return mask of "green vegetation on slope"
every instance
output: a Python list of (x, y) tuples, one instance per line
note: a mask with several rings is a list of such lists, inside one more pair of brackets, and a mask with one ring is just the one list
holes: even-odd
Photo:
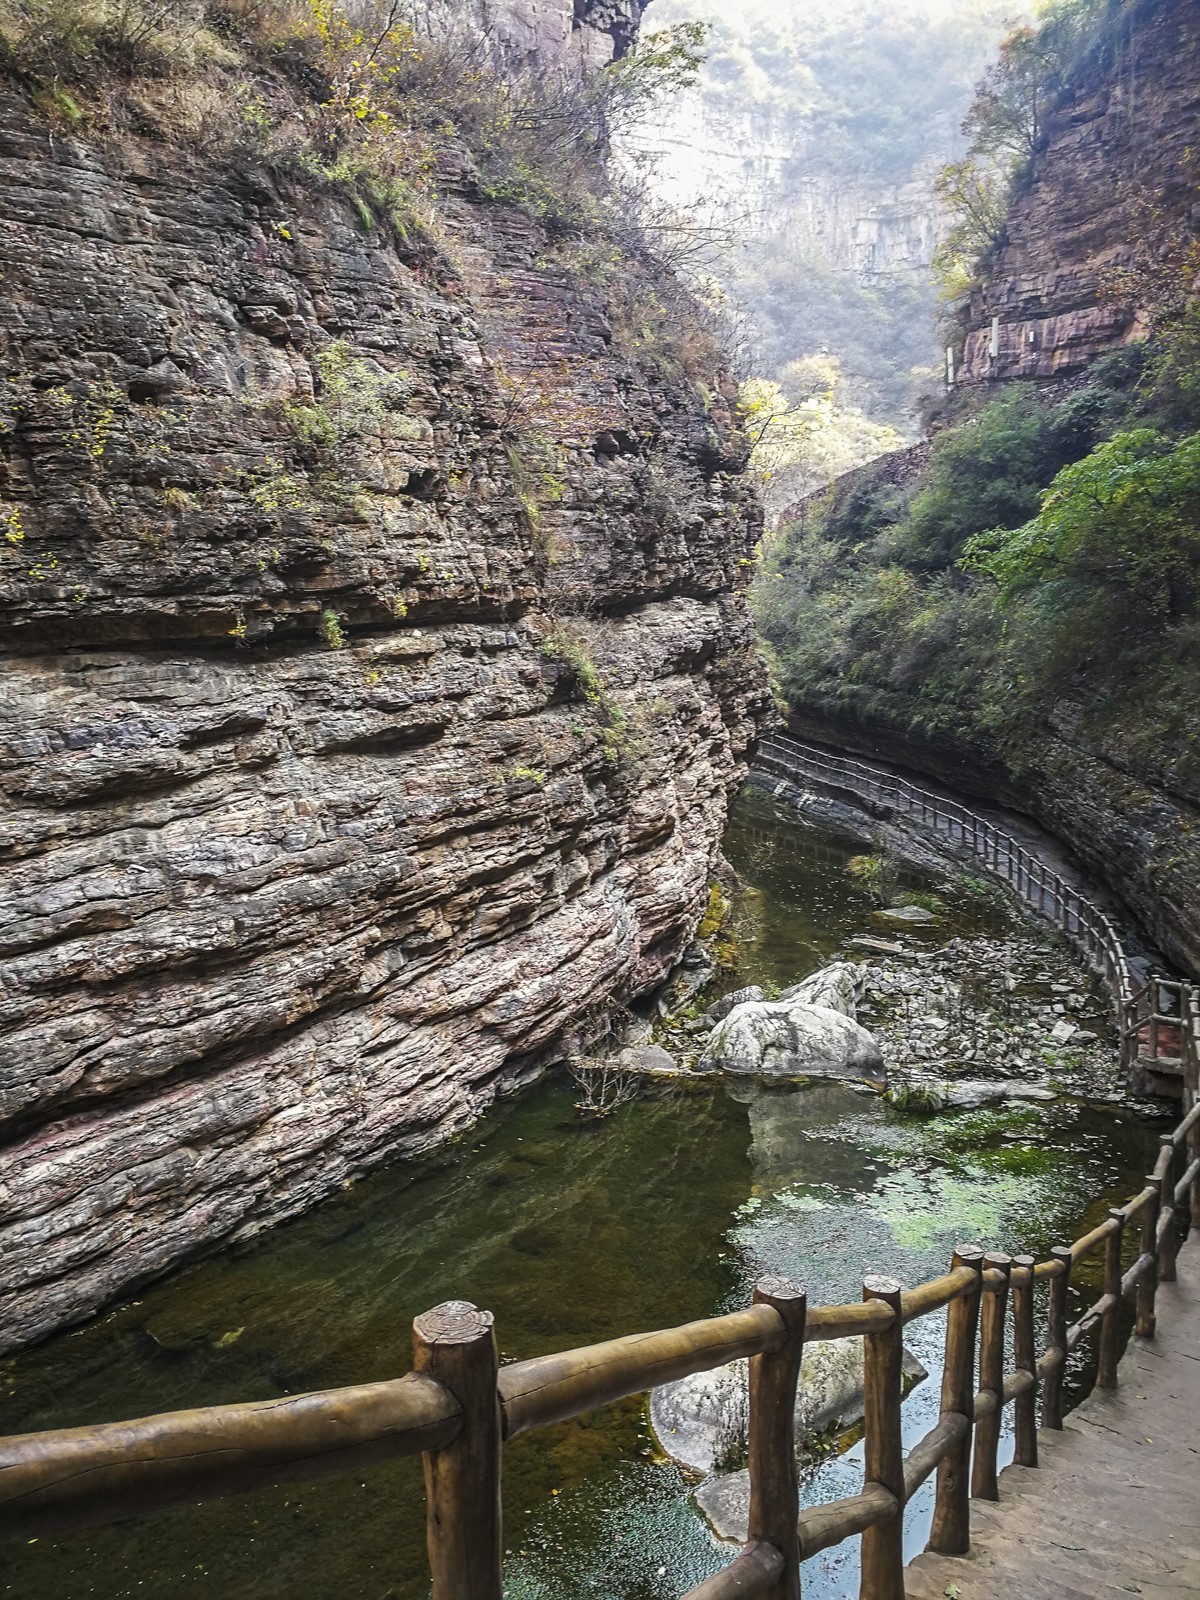
[(1200, 780), (1200, 651), (1200, 299), (1192, 288), (1200, 255), (1193, 245), (1182, 278), (1185, 290), (1162, 305), (1151, 343), (1115, 353), (1093, 367), (1086, 386), (1063, 397), (1017, 386), (934, 437), (927, 467), (916, 482), (898, 488), (887, 460), (853, 475), (781, 532), (766, 553), (753, 593), (758, 620), (774, 656), (781, 688), (792, 705), (857, 717), (881, 716), (894, 725), (990, 740), (1016, 765), (1032, 732), (1065, 701), (1076, 705), (1098, 735), (1163, 741), (1181, 776)]

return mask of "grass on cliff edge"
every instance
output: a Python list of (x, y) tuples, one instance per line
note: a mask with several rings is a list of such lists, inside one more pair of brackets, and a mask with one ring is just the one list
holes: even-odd
[(392, 211), (403, 225), (434, 194), (432, 176), (440, 158), (467, 151), (484, 197), (520, 205), (552, 224), (595, 227), (621, 209), (606, 160), (612, 134), (694, 79), (701, 59), (704, 28), (690, 23), (648, 33), (623, 58), (587, 72), (515, 66), (471, 19), (449, 15), (436, 29), (417, 29), (397, 0), (0, 0), (0, 67), (30, 90), (48, 115), (65, 125), (157, 135), (201, 151), (254, 154), (277, 168), (351, 187), (369, 215)]

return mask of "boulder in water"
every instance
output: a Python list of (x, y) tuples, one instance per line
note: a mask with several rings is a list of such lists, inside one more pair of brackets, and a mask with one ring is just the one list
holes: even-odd
[[(650, 1413), (653, 1430), (663, 1450), (680, 1464), (698, 1472), (710, 1473), (744, 1460), (748, 1409), (748, 1362), (740, 1360), (660, 1386), (651, 1392)], [(862, 1417), (863, 1345), (859, 1338), (809, 1344), (804, 1349), (795, 1403), (796, 1439), (800, 1446), (807, 1436), (851, 1426)], [(928, 1375), (915, 1357), (905, 1351), (905, 1375), (911, 1384)]]
[(771, 1076), (853, 1078), (887, 1081), (881, 1054), (875, 1039), (851, 1017), (830, 1007), (782, 1000), (741, 1003), (712, 1031), (698, 1064), (701, 1069), (718, 1068), (729, 1072)]
[(862, 966), (849, 962), (835, 962), (819, 969), (797, 984), (782, 991), (778, 997), (781, 1002), (795, 1002), (823, 1007), (839, 1012), (853, 1019), (857, 1018), (857, 1007), (863, 996), (865, 978)]

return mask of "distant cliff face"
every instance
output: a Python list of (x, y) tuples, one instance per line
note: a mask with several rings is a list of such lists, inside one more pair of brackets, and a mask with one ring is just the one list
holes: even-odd
[(893, 278), (928, 287), (930, 263), (942, 223), (932, 181), (937, 168), (955, 146), (953, 123), (948, 119), (928, 136), (930, 153), (915, 170), (896, 178), (867, 174), (856, 177), (824, 169), (810, 130), (792, 118), (728, 100), (688, 96), (669, 106), (669, 116), (646, 137), (660, 158), (659, 181), (665, 193), (683, 207), (712, 207), (742, 234), (772, 234), (801, 250), (818, 251), (828, 267), (860, 284), (883, 288)]
[(22, 96), (0, 96), (3, 342), (10, 404), (0, 440), (0, 780), (5, 798), (0, 884), (4, 1050), (0, 1070), (0, 1348), (34, 1339), (214, 1242), (242, 1236), (321, 1197), (380, 1159), (416, 1150), (465, 1127), (496, 1095), (587, 1041), (609, 1005), (662, 983), (693, 935), (733, 789), (767, 700), (739, 587), (760, 523), (721, 371), (701, 390), (651, 348), (631, 355), (614, 332), (614, 285), (523, 213), (481, 200), (468, 166), (448, 174), (440, 247), (366, 225), (348, 201), (138, 143), (52, 137)]
[(536, 69), (594, 67), (623, 57), (636, 42), (642, 13), (650, 0), (470, 0), (466, 7), (458, 0), (421, 0), (420, 7), (432, 28), (439, 29), (462, 22), (467, 12), (477, 36), (494, 42), (510, 63)]
[(1191, 0), (1160, 0), (1131, 9), (1140, 13), (1121, 51), (1086, 73), (1055, 112), (1029, 188), (1010, 208), (1004, 241), (970, 300), (959, 381), (1052, 377), (1078, 371), (1106, 351), (1140, 335), (1139, 309), (1112, 293), (1112, 274), (1134, 260), (1146, 231), (1172, 219), (1196, 221), (1197, 118), (1200, 95), (1200, 11)]

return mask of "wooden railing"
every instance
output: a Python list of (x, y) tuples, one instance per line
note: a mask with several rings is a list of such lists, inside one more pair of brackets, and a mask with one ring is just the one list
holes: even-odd
[[(204, 1408), (113, 1424), (22, 1435), (0, 1440), (0, 1536), (26, 1539), (293, 1479), (361, 1469), (375, 1459), (422, 1453), (427, 1496), (427, 1539), (434, 1600), (502, 1600), (501, 1461), (504, 1441), (738, 1358), (749, 1357), (749, 1540), (727, 1567), (688, 1591), (686, 1600), (800, 1600), (800, 1561), (860, 1533), (862, 1600), (899, 1600), (904, 1594), (902, 1510), (919, 1487), (937, 1471), (930, 1549), (945, 1554), (964, 1554), (970, 1545), (970, 1499), (998, 1499), (997, 1461), (1002, 1411), (1014, 1406), (1015, 1461), (1037, 1466), (1036, 1401), (1040, 1389), (1042, 1428), (1061, 1428), (1063, 1376), (1068, 1354), (1098, 1326), (1097, 1383), (1116, 1385), (1122, 1302), (1135, 1300), (1137, 1334), (1154, 1337), (1158, 1283), (1173, 1280), (1181, 1225), (1200, 1224), (1200, 1108), (1193, 1052), (1184, 1084), (1188, 1108), (1140, 1191), (1087, 1234), (1040, 1261), (962, 1245), (944, 1275), (905, 1292), (891, 1277), (866, 1277), (861, 1303), (808, 1308), (804, 1288), (781, 1277), (760, 1281), (750, 1307), (727, 1315), (499, 1367), (492, 1315), (465, 1302), (447, 1302), (415, 1319), (413, 1372), (396, 1380), (251, 1404)], [(794, 1434), (795, 1393), (805, 1344), (852, 1338), (864, 1341), (864, 1481), (860, 1494), (800, 1510)], [(903, 1328), (946, 1307), (948, 1317), (938, 1423), (904, 1456), (901, 1430)], [(1078, 1262), (1103, 1250), (1103, 1294), (1068, 1327), (1068, 1284)], [(1037, 1355), (1034, 1288), (1047, 1283), (1046, 1348)], [(1013, 1368), (1005, 1371), (1005, 1323), (1011, 1314)], [(1136, 1229), (1136, 1247), (1126, 1268), (1124, 1244)]]
[[(0, 1537), (27, 1539), (292, 1480), (361, 1470), (378, 1459), (422, 1453), (427, 1496), (427, 1540), (435, 1600), (501, 1600), (501, 1458), (505, 1441), (691, 1374), (749, 1357), (749, 1540), (728, 1566), (689, 1591), (684, 1600), (799, 1600), (801, 1560), (861, 1533), (862, 1600), (897, 1600), (904, 1595), (902, 1512), (915, 1491), (937, 1471), (930, 1549), (960, 1555), (970, 1547), (970, 1499), (997, 1499), (1001, 1413), (1013, 1405), (1016, 1462), (1037, 1466), (1037, 1396), (1043, 1428), (1061, 1428), (1066, 1359), (1086, 1335), (1098, 1328), (1097, 1384), (1116, 1385), (1123, 1302), (1134, 1300), (1137, 1334), (1154, 1338), (1158, 1283), (1173, 1280), (1180, 1230), (1200, 1224), (1200, 1004), (1190, 984), (1171, 985), (1166, 1012), (1160, 990), (1133, 990), (1121, 945), (1109, 919), (1007, 835), (964, 809), (864, 765), (774, 740), (759, 755), (761, 765), (790, 777), (797, 773), (911, 813), (963, 841), (1098, 961), (1138, 1026), (1174, 1029), (1185, 1112), (1139, 1192), (1091, 1231), (1042, 1261), (961, 1245), (945, 1275), (906, 1291), (888, 1276), (865, 1278), (862, 1303), (808, 1308), (805, 1289), (781, 1277), (762, 1280), (749, 1307), (731, 1314), (499, 1367), (492, 1315), (466, 1302), (449, 1301), (415, 1319), (413, 1371), (394, 1381), (0, 1439)], [(794, 1435), (794, 1399), (804, 1344), (852, 1338), (864, 1341), (864, 1481), (860, 1494), (800, 1510)], [(944, 1308), (948, 1314), (938, 1423), (904, 1456), (901, 1430), (903, 1328)], [(1103, 1293), (1071, 1326), (1067, 1321), (1069, 1284), (1079, 1261), (1103, 1251)], [(1037, 1355), (1035, 1286), (1046, 1284), (1045, 1349)], [(1011, 1315), (1013, 1368), (1005, 1371), (1005, 1325)]]
[[(884, 812), (904, 815), (965, 848), (1012, 889), (1026, 905), (1052, 922), (1105, 982), (1111, 998), (1123, 1065), (1140, 1068), (1168, 1077), (1183, 1077), (1184, 1061), (1175, 1047), (1182, 1008), (1182, 985), (1177, 981), (1155, 976), (1136, 989), (1128, 959), (1113, 920), (1014, 837), (985, 818), (947, 798), (927, 791), (888, 771), (782, 736), (764, 739), (755, 758), (756, 767), (792, 782), (800, 779), (850, 796)], [(1168, 1014), (1162, 1011), (1164, 1001), (1174, 1007)]]

